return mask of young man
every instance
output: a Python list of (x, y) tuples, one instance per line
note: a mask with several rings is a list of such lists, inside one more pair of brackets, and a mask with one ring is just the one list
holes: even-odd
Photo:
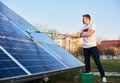
[(94, 60), (96, 65), (97, 65), (99, 71), (102, 79), (102, 82), (107, 82), (105, 75), (105, 73), (102, 66), (100, 61), (99, 56), (98, 47), (97, 49), (95, 34), (96, 36), (96, 25), (91, 23), (91, 18), (89, 14), (85, 14), (84, 16), (83, 14), (83, 20), (82, 21), (84, 25), (85, 23), (85, 26), (80, 30), (81, 31), (73, 35), (67, 33), (66, 35), (65, 33), (65, 36), (80, 37), (84, 38), (83, 39), (83, 47), (84, 55), (85, 63), (86, 73), (89, 73), (90, 71), (90, 56), (92, 56)]

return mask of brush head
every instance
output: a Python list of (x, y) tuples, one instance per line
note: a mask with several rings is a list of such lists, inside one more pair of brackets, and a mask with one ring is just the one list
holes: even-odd
[(26, 30), (27, 33), (30, 34), (33, 32), (30, 30)]

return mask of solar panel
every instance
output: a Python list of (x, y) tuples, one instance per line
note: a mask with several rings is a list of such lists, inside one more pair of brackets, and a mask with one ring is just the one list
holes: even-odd
[(21, 17), (7, 7), (2, 3), (0, 1), (0, 82), (3, 81), (11, 82), (20, 80), (18, 79), (29, 79), (26, 77), (33, 77), (38, 76), (45, 77), (43, 76), (50, 74), (48, 73), (53, 73), (57, 72), (70, 70), (84, 66), (85, 65), (78, 60), (72, 55), (59, 46), (45, 35), (41, 33), (33, 33), (30, 35), (34, 38), (32, 40), (31, 38), (26, 31), (27, 29), (35, 30), (35, 28)]
[(14, 77), (26, 75), (26, 72), (17, 65), (12, 59), (3, 52), (3, 49), (0, 45), (0, 79), (6, 79), (10, 77)]

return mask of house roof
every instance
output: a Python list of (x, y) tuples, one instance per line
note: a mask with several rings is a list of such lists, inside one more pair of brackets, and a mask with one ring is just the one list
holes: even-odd
[(105, 47), (120, 47), (120, 40), (103, 40), (102, 42), (101, 40), (101, 45)]

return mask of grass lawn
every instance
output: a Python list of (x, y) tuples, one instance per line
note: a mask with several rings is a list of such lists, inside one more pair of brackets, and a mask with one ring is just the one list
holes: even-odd
[[(108, 72), (120, 72), (120, 60), (101, 60), (101, 62), (103, 66), (105, 71)], [(92, 71), (95, 72), (93, 71), (98, 71), (96, 66), (93, 60), (91, 60), (91, 71)]]

